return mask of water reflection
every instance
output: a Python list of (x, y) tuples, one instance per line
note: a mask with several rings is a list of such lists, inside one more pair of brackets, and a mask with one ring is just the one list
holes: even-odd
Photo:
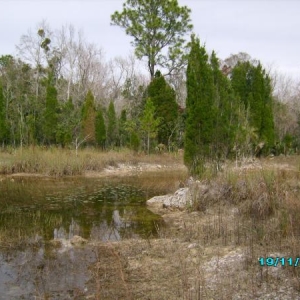
[[(76, 178), (64, 180), (34, 179), (15, 179), (13, 182), (7, 179), (0, 182), (0, 299), (32, 299), (36, 298), (59, 299), (72, 299), (79, 295), (88, 295), (90, 291), (86, 291), (87, 281), (91, 280), (90, 264), (96, 261), (97, 255), (92, 247), (77, 248), (72, 246), (69, 241), (76, 235), (89, 240), (108, 241), (117, 241), (128, 238), (147, 237), (156, 236), (157, 225), (163, 226), (161, 218), (146, 209), (145, 200), (157, 194), (165, 192), (152, 189), (141, 189), (136, 178), (119, 180), (107, 179), (90, 179)], [(59, 241), (59, 247), (52, 242)]]
[(72, 180), (66, 181), (51, 181), (27, 179), (25, 183), (24, 179), (15, 182), (5, 181), (0, 187), (0, 233), (5, 236), (17, 236), (32, 239), (37, 235), (42, 237), (44, 241), (55, 239), (70, 239), (76, 234), (86, 239), (107, 240), (117, 240), (139, 236), (148, 237), (156, 234), (155, 223), (161, 222), (160, 218), (147, 210), (144, 204), (146, 197), (144, 192), (136, 186), (122, 183), (109, 183), (98, 180), (84, 180), (80, 182)]

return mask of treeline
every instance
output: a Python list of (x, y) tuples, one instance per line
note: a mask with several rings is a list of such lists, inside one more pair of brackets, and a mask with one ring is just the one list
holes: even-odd
[[(0, 57), (0, 142), (2, 146), (54, 145), (64, 147), (93, 146), (103, 150), (121, 147), (128, 147), (136, 151), (152, 152), (156, 149), (174, 151), (180, 148), (185, 148), (185, 162), (193, 172), (200, 172), (204, 161), (208, 159), (220, 162), (227, 158), (234, 158), (296, 152), (299, 145), (299, 110), (280, 94), (280, 86), (274, 87), (274, 80), (258, 61), (243, 53), (233, 55), (224, 61), (220, 61), (214, 52), (210, 56), (194, 35), (189, 45), (188, 64), (174, 75), (164, 76), (158, 70), (149, 82), (136, 67), (136, 62), (133, 57), (126, 59), (119, 58), (106, 64), (101, 55), (101, 51), (93, 45), (86, 42), (79, 33), (77, 38), (71, 25), (52, 36), (49, 29), (40, 29), (35, 33), (22, 36), (18, 56), (5, 55)], [(298, 94), (292, 96), (297, 100)]]
[(220, 69), (220, 63), (214, 51), (209, 58), (204, 46), (200, 46), (200, 41), (192, 35), (191, 47), (187, 70), (187, 99), (186, 106), (187, 111), (185, 145), (185, 162), (194, 173), (200, 173), (207, 159), (218, 162), (232, 156), (259, 156), (263, 154), (276, 153), (275, 140), (275, 134), (271, 80), (259, 62), (254, 63), (238, 61), (233, 68), (224, 73)]
[[(159, 72), (155, 73), (155, 78), (149, 83), (135, 68), (136, 61), (131, 57), (127, 59), (118, 58), (107, 63), (99, 56), (99, 52), (94, 45), (83, 42), (82, 37), (75, 41), (73, 27), (63, 28), (59, 36), (64, 38), (62, 42), (56, 37), (53, 42), (47, 35), (48, 30), (39, 29), (36, 34), (22, 36), (21, 45), (17, 47), (22, 50), (19, 54), (25, 60), (9, 55), (0, 56), (0, 142), (2, 146), (54, 145), (64, 147), (95, 146), (101, 149), (114, 149), (118, 147), (129, 147), (137, 151), (143, 150), (149, 153), (159, 144), (168, 145), (170, 151), (183, 146), (183, 136), (178, 137), (178, 131), (182, 130), (178, 124), (182, 124), (179, 119), (180, 106), (176, 102), (177, 97), (174, 90)], [(65, 37), (68, 32), (69, 38)], [(61, 44), (61, 48), (56, 47)]]

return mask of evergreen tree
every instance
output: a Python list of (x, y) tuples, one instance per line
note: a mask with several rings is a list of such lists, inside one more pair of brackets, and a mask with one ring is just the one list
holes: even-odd
[(114, 104), (111, 100), (108, 110), (107, 115), (108, 122), (107, 125), (107, 140), (108, 146), (113, 148), (117, 144), (118, 136), (117, 123), (117, 119)]
[(213, 50), (210, 60), (210, 62), (213, 74), (214, 86), (214, 101), (213, 105), (215, 118), (215, 130), (213, 138), (212, 147), (212, 151), (214, 155), (215, 159), (220, 160), (228, 157), (230, 151), (234, 146), (234, 142), (236, 126), (233, 119), (236, 119), (236, 116), (238, 104), (234, 96), (233, 91), (231, 87), (230, 81), (222, 72), (219, 65), (219, 61), (214, 51)]
[(208, 61), (208, 56), (204, 47), (200, 46), (200, 40), (192, 35), (191, 48), (188, 59), (187, 76), (187, 92), (186, 109), (187, 113), (185, 139), (185, 146), (184, 161), (190, 170), (191, 173), (201, 173), (204, 164), (204, 160), (211, 156), (211, 144), (213, 140), (215, 122), (215, 118), (213, 104), (214, 94), (214, 84), (212, 71)]
[(51, 74), (49, 74), (46, 91), (46, 105), (44, 115), (44, 124), (43, 129), (44, 139), (48, 145), (56, 142), (56, 135), (58, 120), (58, 114), (57, 116), (58, 108), (57, 91), (53, 83)]
[(126, 131), (127, 115), (126, 111), (125, 109), (121, 111), (121, 115), (119, 121), (119, 136), (120, 146), (123, 147), (127, 145), (129, 141), (129, 138), (127, 130)]
[(96, 115), (95, 110), (94, 97), (91, 91), (92, 90), (89, 90), (86, 96), (82, 111), (82, 134), (84, 139), (85, 137), (87, 145), (88, 144), (94, 144), (96, 140), (95, 135), (96, 130), (95, 129), (95, 119)]
[[(263, 143), (265, 152), (267, 152), (274, 144), (275, 135), (274, 130), (273, 104), (271, 83), (260, 63), (256, 66), (251, 64), (248, 61), (243, 63), (238, 63), (233, 70), (231, 80), (233, 89), (240, 100), (245, 106), (246, 110), (249, 110), (249, 126), (254, 129), (258, 143)], [(252, 147), (254, 151), (255, 145), (253, 143)]]
[(175, 139), (174, 129), (177, 124), (178, 114), (178, 105), (176, 102), (176, 95), (174, 91), (167, 83), (164, 78), (158, 70), (155, 74), (155, 78), (151, 82), (147, 90), (147, 95), (153, 103), (155, 108), (155, 117), (161, 119), (161, 122), (158, 128), (158, 143), (168, 144), (170, 135), (171, 136), (172, 134)]
[(153, 103), (151, 99), (149, 99), (151, 98), (147, 99), (145, 107), (142, 118), (141, 119), (141, 128), (145, 135), (147, 147), (147, 152), (149, 156), (150, 150), (150, 139), (156, 137), (159, 125), (161, 120), (160, 119), (155, 117), (155, 108)]
[(6, 142), (7, 132), (7, 128), (5, 114), (5, 102), (3, 94), (3, 90), (1, 80), (0, 83), (0, 143), (3, 144)]
[(111, 16), (112, 24), (117, 25), (125, 29), (126, 33), (134, 38), (133, 44), (135, 48), (135, 54), (139, 59), (147, 57), (149, 71), (152, 80), (154, 77), (156, 65), (169, 69), (170, 74), (174, 69), (177, 70), (183, 65), (184, 58), (183, 51), (185, 41), (184, 37), (192, 28), (190, 17), (190, 9), (185, 6), (180, 7), (177, 0), (146, 0), (127, 0), (123, 5), (123, 11), (119, 12), (117, 11)]
[(67, 102), (62, 104), (61, 107), (61, 112), (59, 116), (59, 119), (57, 129), (56, 138), (57, 142), (61, 144), (63, 147), (67, 145), (72, 143), (73, 133), (74, 129), (78, 123), (79, 121), (78, 113), (76, 113), (71, 97)]
[(104, 119), (103, 114), (101, 109), (99, 109), (96, 116), (96, 141), (99, 146), (103, 149), (105, 149), (106, 135), (106, 128)]

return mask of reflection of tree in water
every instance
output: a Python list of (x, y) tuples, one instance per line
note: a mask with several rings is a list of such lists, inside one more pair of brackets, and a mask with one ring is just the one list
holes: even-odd
[[(55, 238), (71, 239), (74, 235), (79, 235), (87, 239), (108, 240), (119, 240), (123, 238), (135, 237), (140, 235), (145, 236), (149, 236), (155, 234), (155, 226), (154, 222), (158, 222), (158, 217), (147, 210), (144, 204), (145, 200), (145, 195), (143, 191), (130, 185), (106, 185), (91, 189), (81, 185), (78, 189), (73, 187), (72, 192), (55, 189), (55, 193), (50, 190), (42, 189), (43, 193), (34, 187), (26, 191), (26, 185), (22, 183), (13, 185), (11, 190), (7, 188), (6, 197), (7, 201), (3, 201), (3, 193), (0, 199), (0, 206), (5, 205), (0, 214), (0, 233), (10, 236), (22, 236), (23, 238), (32, 239), (39, 237), (46, 241)], [(24, 198), (22, 198), (20, 187), (24, 190), (23, 192)]]
[[(115, 183), (105, 185), (91, 181), (89, 183), (76, 181), (66, 184), (59, 182), (55, 183), (51, 182), (35, 181), (27, 183), (16, 180), (13, 184), (9, 182), (0, 184), (0, 291), (5, 290), (10, 296), (0, 295), (7, 298), (12, 297), (19, 299), (24, 296), (27, 300), (51, 294), (56, 299), (72, 299), (82, 295), (88, 275), (89, 263), (95, 262), (95, 254), (90, 247), (71, 247), (67, 248), (54, 246), (56, 241), (47, 242), (57, 238), (63, 245), (70, 245), (69, 240), (75, 235), (79, 235), (87, 239), (100, 240), (104, 241), (108, 240), (112, 241), (140, 236), (150, 236), (155, 233), (154, 222), (158, 222), (158, 217), (147, 210), (144, 204), (147, 195), (141, 190), (129, 185), (122, 185)], [(101, 255), (106, 252), (102, 250)]]

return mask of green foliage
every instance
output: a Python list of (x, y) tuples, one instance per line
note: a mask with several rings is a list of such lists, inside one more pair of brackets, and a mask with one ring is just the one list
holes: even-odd
[(7, 127), (5, 113), (5, 100), (3, 94), (3, 90), (1, 80), (0, 82), (0, 143), (2, 143), (2, 144), (6, 142), (7, 134)]
[(192, 36), (191, 45), (190, 43), (191, 48), (189, 56), (187, 72), (187, 92), (186, 109), (187, 113), (185, 139), (185, 144), (184, 161), (191, 173), (198, 173), (199, 171), (198, 165), (206, 158), (211, 157), (211, 144), (213, 140), (215, 121), (214, 99), (215, 93), (213, 76), (211, 68), (208, 62), (208, 56), (204, 47), (200, 47), (200, 40)]
[(215, 127), (213, 139), (212, 144), (212, 151), (214, 159), (219, 160), (227, 158), (231, 150), (234, 146), (234, 141), (236, 125), (232, 122), (236, 117), (237, 104), (236, 103), (232, 88), (231, 87), (230, 80), (220, 71), (219, 61), (214, 51), (213, 50), (210, 60), (212, 70), (214, 85), (214, 104)]
[(89, 90), (86, 96), (82, 111), (82, 138), (85, 138), (87, 144), (94, 144), (96, 140), (95, 135), (96, 130), (95, 129), (95, 119), (96, 115), (95, 110), (94, 97), (91, 91), (92, 90)]
[[(167, 67), (171, 70), (182, 65), (184, 37), (192, 28), (190, 17), (190, 10), (186, 6), (180, 7), (177, 0), (160, 0), (162, 1), (152, 0), (147, 1), (141, 0), (127, 0), (123, 5), (123, 12), (116, 11), (111, 17), (112, 25), (117, 25), (125, 29), (126, 33), (135, 39), (132, 43), (135, 48), (135, 53), (138, 58), (146, 57), (148, 61), (148, 67), (152, 79), (155, 73), (155, 66)], [(169, 53), (166, 53), (165, 49), (166, 47)]]
[(48, 81), (48, 82), (46, 90), (46, 105), (44, 115), (44, 124), (43, 129), (44, 139), (47, 144), (55, 143), (56, 141), (56, 135), (58, 120), (58, 114), (57, 116), (58, 108), (57, 91), (52, 82), (52, 79), (50, 75)]
[(128, 104), (127, 113), (127, 117), (130, 117), (134, 119), (139, 117), (138, 116), (142, 114), (143, 108), (143, 99), (145, 91), (145, 87), (143, 85), (139, 85), (138, 81), (136, 77), (135, 77), (131, 80), (132, 79), (127, 79), (124, 84), (123, 86), (122, 95), (126, 100)]
[(118, 127), (116, 114), (115, 110), (114, 103), (111, 101), (108, 108), (107, 117), (108, 121), (107, 128), (107, 142), (108, 146), (113, 148), (114, 147), (117, 145), (118, 135)]
[(13, 56), (9, 55), (3, 55), (1, 56), (0, 57), (0, 68), (1, 72), (5, 70), (4, 69), (9, 67), (9, 65), (13, 63)]
[(147, 143), (147, 149), (148, 155), (150, 152), (150, 139), (156, 137), (158, 129), (158, 127), (161, 121), (161, 119), (155, 117), (155, 107), (151, 99), (147, 99), (145, 107), (142, 118), (141, 119), (141, 130), (144, 132)]
[(133, 131), (132, 133), (131, 131), (130, 140), (130, 145), (131, 149), (132, 149), (136, 152), (138, 152), (140, 145), (140, 139), (137, 133)]
[(67, 102), (62, 104), (61, 107), (61, 112), (59, 115), (58, 125), (57, 127), (56, 138), (57, 142), (63, 146), (64, 147), (71, 144), (73, 139), (73, 134), (76, 127), (80, 121), (80, 117), (78, 113), (78, 111), (76, 111), (71, 98), (67, 101)]
[(96, 141), (99, 146), (103, 149), (105, 148), (106, 136), (106, 128), (104, 119), (103, 114), (101, 109), (99, 109), (96, 116)]
[(270, 79), (260, 64), (256, 66), (247, 61), (242, 63), (238, 63), (234, 68), (232, 72), (232, 86), (236, 94), (247, 110), (249, 109), (249, 121), (250, 127), (254, 128), (255, 132), (257, 136), (258, 142), (264, 142), (265, 144), (264, 150), (267, 153), (270, 147), (274, 146), (275, 136), (274, 127), (273, 106), (272, 91)]
[(176, 102), (176, 96), (174, 91), (167, 83), (164, 78), (158, 70), (155, 74), (155, 78), (151, 82), (147, 90), (147, 96), (151, 98), (155, 108), (155, 117), (160, 119), (161, 121), (158, 128), (158, 143), (162, 143), (168, 146), (169, 142), (169, 137), (173, 134), (173, 138), (175, 138), (174, 130), (178, 120), (178, 105)]
[(119, 143), (121, 147), (128, 145), (129, 141), (129, 137), (128, 132), (126, 129), (127, 115), (126, 110), (122, 110), (121, 113), (121, 115), (119, 121)]

